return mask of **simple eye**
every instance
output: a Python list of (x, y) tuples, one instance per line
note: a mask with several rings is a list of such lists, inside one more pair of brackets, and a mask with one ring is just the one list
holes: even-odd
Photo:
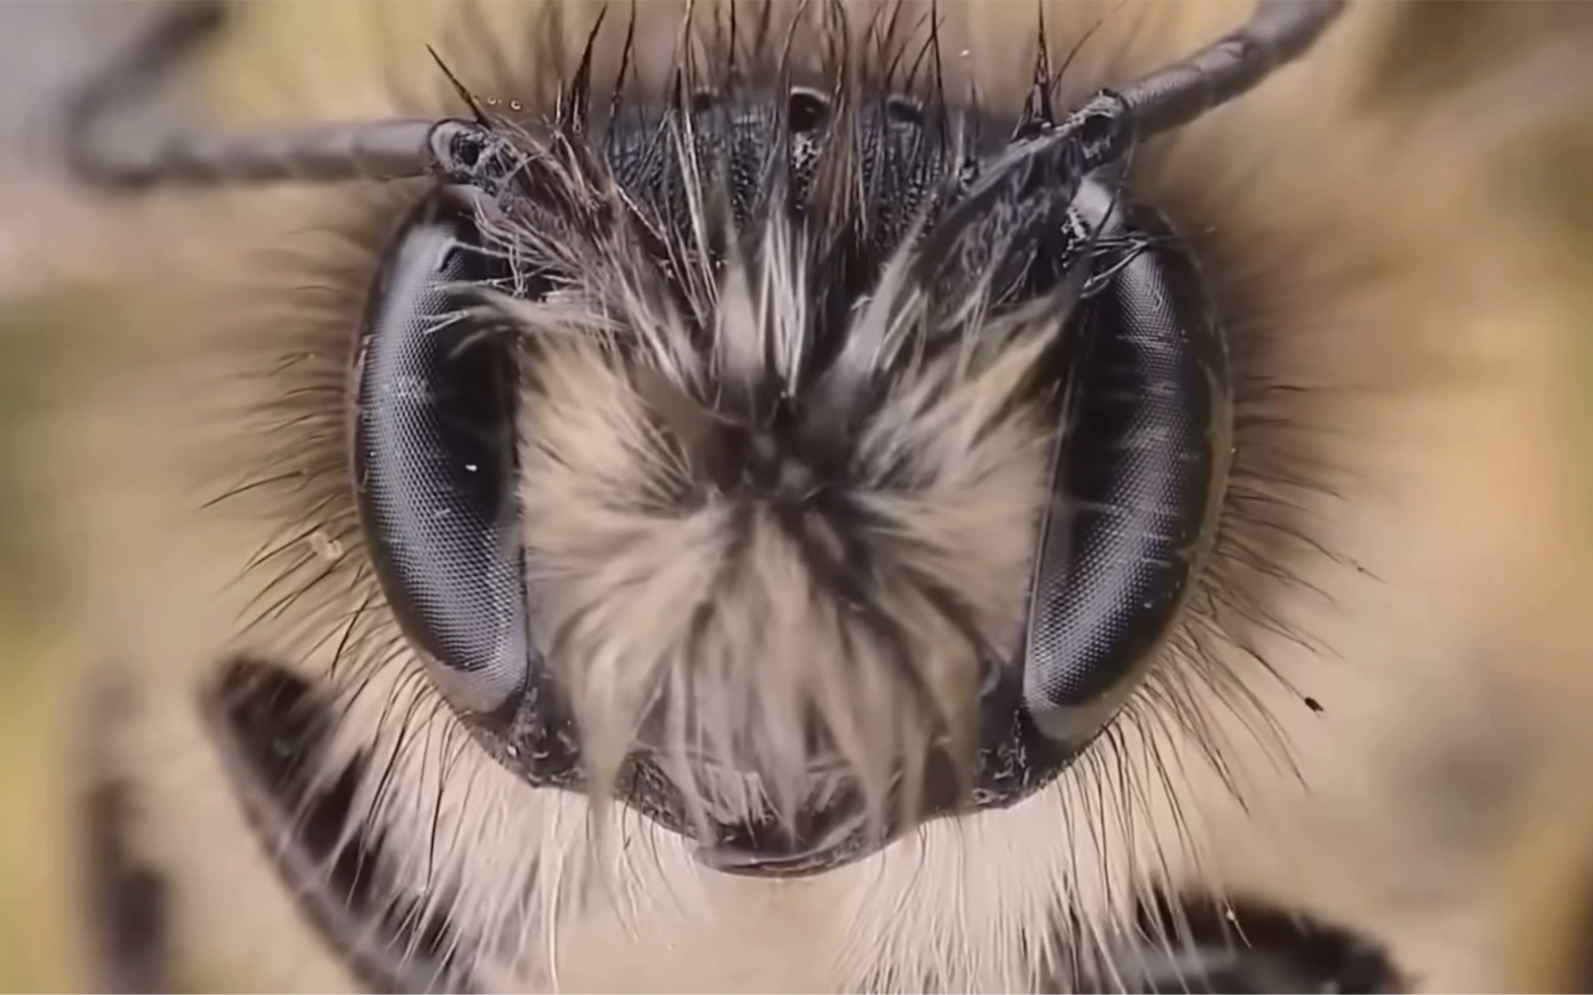
[(1087, 183), (1075, 205), (1105, 239), (1132, 237), (1155, 242), (1120, 264), (1102, 292), (1088, 300), (1079, 317), (1079, 349), (1073, 370), (1077, 398), (1068, 406), (1052, 483), (1054, 497), (1042, 526), (1023, 673), (1023, 701), (1036, 726), (1050, 739), (1075, 750), (1102, 731), (1154, 659), (1156, 650), (1175, 624), (1216, 526), (1232, 443), (1232, 403), (1224, 338), (1191, 257), (1173, 242), (1164, 223), (1150, 211), (1122, 202), (1111, 209), (1105, 188)]
[(358, 360), (353, 461), (363, 528), (381, 587), (406, 636), (426, 655), (440, 690), (457, 706), (480, 712), (495, 709), (524, 684), (529, 664), (526, 613), (513, 491), (513, 417), (515, 366), (512, 353), (465, 318), (459, 284), (487, 282), (501, 275), (495, 262), (479, 250), (476, 233), (467, 215), (440, 198), (432, 198), (411, 215), (386, 254), (368, 299)]
[(794, 87), (789, 94), (787, 111), (789, 127), (794, 134), (807, 134), (818, 130), (828, 121), (831, 111), (830, 102), (824, 94), (814, 89), (802, 87)]

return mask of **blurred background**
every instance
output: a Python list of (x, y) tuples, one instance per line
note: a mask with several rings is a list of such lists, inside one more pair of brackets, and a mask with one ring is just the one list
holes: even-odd
[[(49, 519), (49, 446), (37, 428), (74, 399), (75, 372), (95, 361), (114, 329), (85, 316), (105, 313), (105, 292), (79, 276), (92, 269), (94, 208), (74, 198), (43, 156), (64, 90), (98, 66), (165, 1), (73, 2), (11, 0), (0, 4), (0, 649), (0, 901), (0, 991), (59, 990), (80, 983), (62, 868), (68, 832), (56, 812), (53, 754), (64, 746), (59, 725), (61, 682), (51, 679), (62, 659), (75, 568), (60, 539), (62, 524)], [(1593, 81), (1593, 2), (1529, 2), (1525, 0), (1407, 1), (1382, 65), (1381, 99), (1416, 103), (1473, 84), (1503, 65), (1535, 53), (1538, 75), (1525, 80), (1565, 107), (1529, 133), (1497, 166), (1497, 194), (1531, 220), (1531, 235), (1561, 250), (1567, 308), (1588, 316), (1577, 376), (1587, 377), (1585, 401), (1567, 408), (1565, 429), (1587, 455), (1577, 478), (1593, 494), (1593, 85), (1581, 86), (1588, 100), (1565, 100), (1578, 75)], [(271, 18), (243, 18), (209, 85), (226, 89), (227, 58), (246, 60), (252, 50), (312, 42), (330, 11), (347, 3), (244, 3), (276, 8)], [(357, 89), (372, 82), (369, 63), (346, 53), (328, 63), (328, 76), (299, 85)], [(1555, 688), (1584, 681), (1581, 673), (1535, 673), (1531, 661), (1520, 661), (1516, 676)], [(196, 95), (178, 93), (153, 113), (174, 119)], [(1593, 819), (1569, 833), (1568, 853), (1579, 836), (1593, 839)], [(1546, 825), (1562, 817), (1546, 802)], [(1556, 622), (1580, 628), (1580, 619)]]

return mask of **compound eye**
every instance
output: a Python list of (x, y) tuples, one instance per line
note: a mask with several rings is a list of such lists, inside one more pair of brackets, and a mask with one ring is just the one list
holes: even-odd
[(1041, 532), (1024, 661), (1023, 702), (1034, 723), (1050, 739), (1071, 748), (1081, 747), (1105, 728), (1143, 677), (1175, 624), (1214, 535), (1231, 453), (1232, 401), (1225, 340), (1193, 259), (1156, 214), (1123, 201), (1113, 207), (1103, 186), (1086, 183), (1075, 204), (1108, 241), (1137, 237), (1149, 244), (1116, 267), (1101, 293), (1088, 299), (1079, 318), (1080, 354), (1074, 359), (1075, 402), (1066, 410), (1052, 482), (1053, 494)]
[(352, 454), (363, 531), (380, 585), (406, 637), (424, 655), (437, 689), (456, 707), (484, 713), (500, 706), (524, 684), (529, 669), (527, 615), (513, 493), (515, 360), (511, 349), (467, 317), (468, 286), (499, 278), (499, 267), (483, 250), (468, 216), (443, 197), (433, 197), (412, 213), (384, 258), (367, 303), (357, 370), (357, 403)]

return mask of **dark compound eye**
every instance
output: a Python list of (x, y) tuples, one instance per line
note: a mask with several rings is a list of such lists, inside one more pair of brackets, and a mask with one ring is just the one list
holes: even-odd
[(1193, 259), (1157, 214), (1087, 182), (1074, 203), (1102, 245), (1124, 245), (1103, 254), (1110, 275), (1079, 311), (1070, 368), (1076, 387), (1065, 417), (1053, 479), (1054, 499), (1042, 527), (1025, 654), (1022, 700), (1033, 721), (1048, 738), (1075, 750), (1099, 734), (1143, 676), (1176, 621), (1212, 538), (1231, 456), (1232, 416), (1226, 343)]
[[(1194, 257), (1159, 214), (1094, 180), (1083, 183), (1072, 205), (1072, 224), (1094, 233), (1092, 288), (1074, 312), (1057, 374), (1058, 430), (1049, 501), (1039, 529), (1025, 643), (1016, 661), (994, 667), (982, 701), (984, 742), (976, 804), (1007, 805), (1049, 782), (1109, 726), (1145, 678), (1177, 623), (1214, 537), (1231, 460), (1232, 406), (1226, 339)], [(1041, 250), (1031, 262), (1030, 274), (1056, 269)]]
[(513, 501), (513, 415), (515, 368), (512, 353), (468, 319), (459, 285), (485, 283), (501, 275), (497, 264), (479, 250), (475, 230), (466, 216), (446, 200), (434, 197), (412, 214), (384, 259), (368, 300), (360, 352), (353, 456), (363, 528), (381, 587), (405, 634), (427, 656), (439, 688), (456, 705), (479, 712), (496, 708), (525, 683), (528, 665), (527, 615)]

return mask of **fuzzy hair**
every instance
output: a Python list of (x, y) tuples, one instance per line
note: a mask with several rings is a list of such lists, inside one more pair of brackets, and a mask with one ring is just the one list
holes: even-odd
[[(597, 785), (608, 784), (656, 703), (665, 702), (663, 752), (685, 773), (692, 753), (723, 769), (757, 771), (766, 799), (725, 796), (683, 772), (682, 791), (716, 810), (721, 821), (793, 815), (808, 800), (810, 716), (816, 716), (877, 815), (897, 767), (907, 764), (905, 798), (916, 797), (921, 765), (946, 737), (955, 756), (970, 755), (979, 664), (985, 653), (1012, 653), (1045, 481), (1048, 431), (1020, 391), (1061, 329), (1067, 305), (1051, 298), (999, 315), (990, 277), (975, 272), (973, 294), (926, 285), (912, 274), (929, 267), (909, 246), (884, 262), (877, 291), (838, 330), (838, 350), (874, 349), (870, 373), (888, 376), (885, 397), (869, 415), (832, 496), (848, 513), (804, 510), (794, 502), (818, 483), (801, 479), (749, 491), (722, 477), (717, 424), (748, 418), (737, 399), (758, 390), (802, 398), (799, 379), (825, 329), (809, 298), (826, 293), (807, 239), (825, 241), (770, 213), (757, 231), (728, 233), (732, 257), (721, 275), (708, 244), (668, 244), (669, 278), (626, 223), (627, 205), (615, 187), (570, 161), (549, 167), (539, 188), (558, 209), (533, 212), (487, 240), (527, 269), (574, 275), (539, 301), (509, 299), (500, 306), (512, 333), (526, 339), (520, 439), (521, 527), (538, 627), (556, 635), (544, 647), (574, 704)], [(548, 142), (527, 138), (529, 161), (550, 162), (579, 135), (556, 132)], [(720, 227), (699, 204), (683, 233)], [(684, 176), (708, 172), (693, 152), (682, 151)], [(790, 473), (805, 478), (800, 451), (783, 455)], [(809, 193), (815, 203), (834, 197), (822, 188)]]
[[(1467, 371), (1496, 307), (1485, 291), (1499, 276), (1473, 174), (1452, 143), (1410, 146), (1359, 97), (1378, 16), (1356, 10), (1305, 60), (1235, 104), (1140, 152), (1131, 184), (1195, 245), (1227, 330), (1235, 380), (1234, 463), (1210, 563), (1151, 675), (1113, 727), (1060, 781), (1015, 808), (930, 824), (883, 852), (810, 881), (777, 885), (721, 878), (696, 865), (685, 841), (628, 812), (556, 790), (531, 790), (483, 754), (448, 713), (383, 605), (360, 537), (346, 438), (348, 375), (369, 278), (417, 186), (243, 195), (222, 231), (232, 252), (279, 211), (317, 224), (290, 260), (251, 263), (252, 288), (218, 281), (198, 285), (186, 348), (223, 379), (182, 406), (244, 399), (243, 418), (225, 422), (220, 464), (247, 458), (217, 510), (265, 513), (162, 523), (158, 562), (169, 562), (184, 627), (122, 622), (142, 638), (136, 657), (205, 656), (239, 645), (290, 662), (338, 690), (342, 721), (321, 777), (335, 781), (355, 754), (371, 760), (345, 836), (379, 825), (388, 845), (394, 907), (446, 907), (479, 984), (494, 989), (1069, 990), (1133, 924), (1135, 903), (1158, 889), (1265, 889), (1397, 933), (1368, 897), (1270, 863), (1304, 822), (1363, 802), (1330, 772), (1374, 763), (1343, 740), (1370, 724), (1371, 700), (1420, 701), (1421, 674), (1450, 674), (1445, 642), (1360, 685), (1400, 642), (1361, 559), (1397, 573), (1401, 562), (1354, 526), (1384, 473), (1400, 472), (1410, 399)], [(858, 486), (878, 525), (866, 539), (883, 567), (873, 605), (909, 643), (905, 675), (761, 509), (707, 496), (689, 446), (659, 430), (659, 396), (675, 399), (695, 424), (705, 382), (744, 370), (784, 377), (802, 330), (798, 230), (769, 222), (725, 273), (689, 277), (691, 313), (664, 311), (631, 247), (584, 230), (520, 227), (508, 236), (588, 275), (579, 292), (496, 305), (534, 358), (522, 385), (520, 496), (530, 582), (562, 643), (546, 646), (608, 766), (663, 688), (698, 690), (711, 748), (773, 775), (766, 805), (796, 805), (798, 719), (816, 708), (849, 764), (877, 786), (893, 762), (969, 721), (976, 647), (935, 608), (930, 589), (959, 591), (994, 646), (1014, 638), (1043, 489), (1045, 427), (1009, 397), (1059, 323), (1025, 314), (992, 329), (1003, 347), (951, 353), (900, 379), (864, 446), (919, 462), (925, 483), (912, 493)], [(1071, 53), (1055, 84), (1059, 105), (1164, 64), (1239, 22), (1247, 4), (1048, 4), (1042, 20), (947, 7), (930, 34), (927, 4), (771, 10), (770, 20), (698, 4), (689, 21), (653, 3), (638, 8), (634, 38), (612, 23), (593, 42), (588, 102), (659, 99), (680, 71), (684, 92), (791, 81), (819, 87), (840, 114), (890, 82), (920, 100), (973, 101), (996, 116), (1017, 116), (1032, 90), (1040, 29), (1049, 53)], [(529, 32), (483, 27), (438, 48), (484, 107), (518, 121), (528, 142), (578, 141), (569, 110), (586, 34), (584, 6), (546, 4)], [(169, 782), (222, 778), (179, 714), (163, 713), (144, 749), (194, 773)], [(1359, 613), (1371, 665), (1334, 663), (1317, 630), (1337, 631), (1327, 600)], [(1469, 969), (1444, 960), (1471, 939), (1461, 927), (1438, 952), (1393, 935), (1397, 955), (1424, 957), (1434, 991)], [(251, 960), (318, 957), (282, 938), (282, 925), (221, 943)], [(208, 877), (268, 889), (269, 873), (192, 846)], [(650, 375), (614, 361), (615, 335), (646, 339)], [(464, 112), (451, 86), (433, 100), (389, 99), (393, 110)], [(883, 302), (931, 308), (935, 288), (907, 287)], [(709, 808), (746, 807), (737, 791), (703, 786)], [(1432, 224), (1460, 213), (1467, 231), (1435, 239)], [(707, 628), (695, 624), (705, 590), (722, 598)], [(711, 348), (686, 347), (691, 322), (714, 331)], [(1302, 802), (1293, 764), (1308, 777), (1324, 801)], [(824, 203), (849, 218), (841, 183)], [(593, 848), (594, 819), (618, 845)], [(128, 536), (102, 555), (127, 563)], [(492, 4), (464, 18), (511, 18)], [(421, 60), (392, 74), (425, 79)], [(159, 848), (184, 851), (180, 830)]]

